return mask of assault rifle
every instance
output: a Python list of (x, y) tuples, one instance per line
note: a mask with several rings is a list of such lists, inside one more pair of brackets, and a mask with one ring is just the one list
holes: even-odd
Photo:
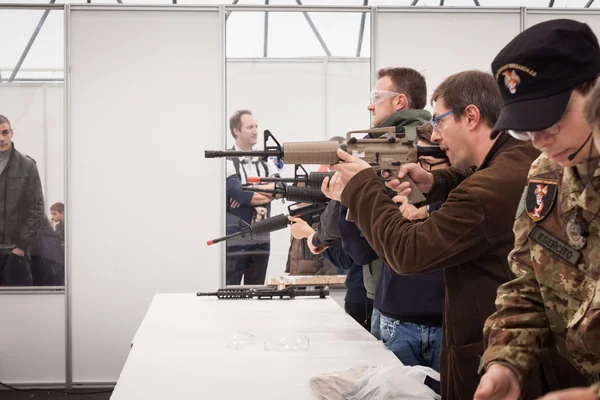
[[(294, 186), (313, 188), (320, 188), (325, 177), (331, 178), (336, 172), (315, 172), (307, 173), (305, 169), (300, 165), (295, 165), (294, 178), (255, 177), (251, 176), (247, 178), (247, 183), (259, 184), (277, 182), (290, 183)], [(299, 170), (303, 170), (300, 173)]]
[[(279, 161), (283, 160), (290, 164), (311, 164), (332, 165), (341, 162), (336, 152), (339, 147), (353, 156), (361, 158), (373, 167), (382, 181), (396, 177), (399, 171), (400, 165), (417, 162), (420, 156), (431, 156), (437, 158), (445, 158), (445, 153), (437, 146), (417, 146), (417, 140), (416, 127), (408, 127), (396, 126), (392, 127), (377, 128), (347, 132), (347, 142), (341, 145), (336, 142), (327, 141), (305, 142), (288, 142), (281, 145), (267, 129), (264, 133), (264, 151), (205, 151), (205, 158), (253, 156), (262, 158), (275, 157)], [(407, 175), (401, 180), (411, 182), (411, 192), (407, 199), (410, 204), (422, 202), (426, 199), (412, 179)], [(368, 134), (373, 138), (363, 139), (357, 139), (354, 134)], [(267, 142), (271, 138), (275, 142), (275, 146), (269, 146)]]
[(267, 286), (265, 287), (251, 287), (247, 288), (241, 287), (235, 287), (218, 289), (217, 292), (198, 292), (196, 296), (215, 296), (219, 299), (251, 299), (255, 298), (260, 299), (266, 298), (271, 299), (274, 297), (278, 297), (281, 299), (288, 296), (291, 300), (296, 297), (308, 297), (317, 296), (320, 298), (324, 298), (329, 295), (329, 286), (316, 287), (312, 289), (306, 286), (288, 286), (282, 289), (279, 289), (275, 286), (271, 287)]
[[(279, 215), (249, 224), (240, 219), (239, 221), (240, 231), (220, 238), (207, 241), (207, 245), (212, 245), (216, 243), (237, 237), (243, 237), (257, 235), (273, 232), (279, 230), (284, 229), (292, 223), (288, 218), (288, 214), (279, 214)], [(293, 204), (288, 207), (289, 215), (303, 219), (310, 225), (320, 221), (320, 216), (327, 206), (326, 204), (313, 204), (301, 205)]]
[(293, 202), (306, 203), (318, 203), (323, 204), (327, 203), (330, 199), (326, 197), (320, 189), (291, 186), (277, 187), (276, 185), (275, 189), (267, 189), (257, 188), (249, 186), (241, 188), (246, 191), (265, 193), (273, 194), (275, 198), (283, 198)]

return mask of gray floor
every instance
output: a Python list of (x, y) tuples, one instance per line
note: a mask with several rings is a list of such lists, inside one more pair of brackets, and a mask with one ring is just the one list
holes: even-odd
[(18, 391), (0, 390), (0, 399), (5, 400), (23, 400), (27, 399), (62, 400), (66, 399), (71, 400), (109, 400), (112, 393), (96, 394), (84, 394), (87, 392), (103, 392), (107, 389), (100, 389), (98, 390), (74, 391), (68, 391), (71, 392), (77, 392), (77, 394), (70, 394), (66, 395), (62, 393), (50, 392), (40, 390), (30, 391)]

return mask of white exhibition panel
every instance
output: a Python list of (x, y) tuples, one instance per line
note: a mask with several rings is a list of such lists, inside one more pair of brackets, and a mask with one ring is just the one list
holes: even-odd
[(65, 382), (65, 299), (62, 293), (51, 294), (41, 293), (0, 293), (0, 381), (9, 384), (60, 384)]
[[(370, 87), (370, 63), (368, 59), (356, 60), (328, 58), (316, 58), (312, 59), (227, 59), (227, 118), (237, 110), (249, 108), (257, 119), (259, 135), (257, 148), (262, 148), (264, 130), (269, 130), (280, 143), (294, 141), (322, 141), (334, 136), (344, 136), (348, 130), (364, 129), (369, 127), (369, 113), (367, 109)], [(291, 236), (289, 229), (271, 233), (271, 249), (267, 273), (267, 277), (283, 276), (287, 260)], [(271, 216), (286, 213), (290, 202), (272, 201)], [(280, 174), (286, 177), (293, 177), (293, 165), (285, 165)], [(233, 146), (234, 140), (228, 130), (227, 135), (228, 149)], [(307, 171), (317, 170), (318, 165), (303, 165)]]
[(204, 150), (223, 147), (222, 103), (222, 64), (219, 14), (215, 11), (189, 10), (86, 10), (82, 8), (71, 10), (70, 31), (70, 178), (70, 294), (72, 333), (73, 383), (115, 382), (127, 357), (131, 340), (156, 292), (191, 292), (216, 289), (220, 283), (222, 250), (218, 247), (206, 247), (206, 239), (223, 234), (224, 160), (204, 159)]
[(561, 19), (565, 18), (579, 21), (588, 24), (595, 34), (600, 37), (600, 14), (598, 11), (588, 10), (561, 10), (539, 9), (527, 9), (526, 20), (526, 28), (541, 22), (556, 19)]
[(405, 8), (400, 12), (385, 8), (377, 12), (376, 53), (376, 69), (388, 67), (411, 67), (422, 73), (426, 79), (428, 91), (427, 109), (431, 110), (430, 100), (434, 89), (447, 77), (458, 72), (473, 69), (491, 72), (491, 63), (498, 52), (515, 36), (520, 32), (521, 21), (520, 10), (511, 8), (490, 10), (485, 8), (469, 9), (439, 8), (410, 10)]

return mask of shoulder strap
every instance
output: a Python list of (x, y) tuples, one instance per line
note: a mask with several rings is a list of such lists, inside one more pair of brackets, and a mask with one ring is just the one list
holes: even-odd
[[(240, 172), (240, 163), (239, 158), (236, 157), (232, 157), (230, 158), (234, 165), (235, 170), (237, 175), (241, 177)], [(231, 150), (235, 150), (235, 146), (234, 145), (231, 149)]]
[[(265, 172), (265, 177), (268, 177), (269, 175), (269, 170), (267, 165), (265, 161), (264, 160), (260, 160), (260, 162)], [(258, 167), (257, 170), (258, 172)]]

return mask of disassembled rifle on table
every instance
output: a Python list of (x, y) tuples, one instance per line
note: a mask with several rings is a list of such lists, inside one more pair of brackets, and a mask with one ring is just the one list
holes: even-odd
[(267, 286), (265, 287), (252, 287), (248, 288), (240, 287), (225, 288), (219, 289), (215, 292), (198, 292), (196, 296), (215, 296), (219, 299), (251, 299), (255, 298), (260, 299), (266, 298), (271, 299), (278, 296), (281, 300), (285, 297), (292, 299), (296, 297), (308, 297), (317, 296), (320, 298), (324, 298), (329, 295), (329, 286), (316, 287), (312, 289), (307, 286), (288, 286), (282, 289)]

